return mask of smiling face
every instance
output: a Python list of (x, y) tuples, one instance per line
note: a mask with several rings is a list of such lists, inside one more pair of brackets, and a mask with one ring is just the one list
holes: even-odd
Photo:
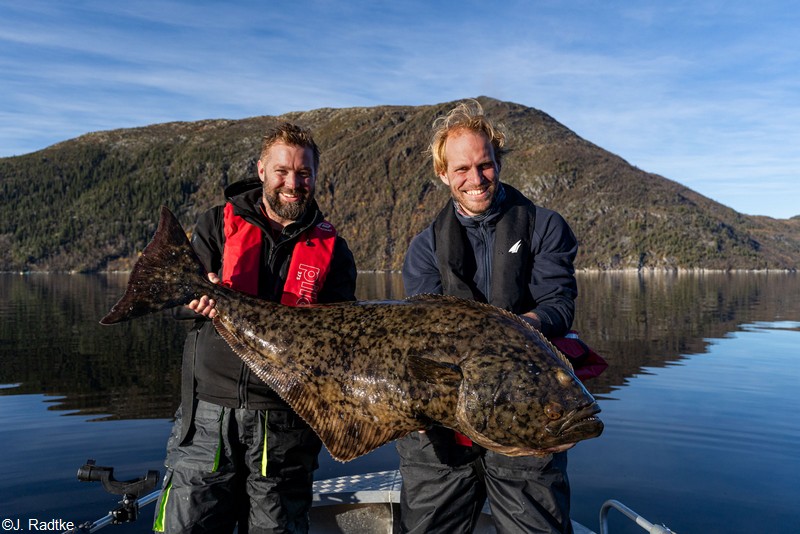
[(301, 147), (280, 142), (272, 145), (257, 162), (259, 177), (263, 184), (263, 196), (265, 209), (271, 220), (281, 226), (285, 226), (301, 218), (314, 197), (316, 173), (313, 150), (307, 147)]
[(490, 207), (499, 185), (499, 168), (492, 145), (485, 134), (465, 129), (452, 131), (447, 137), (445, 151), (447, 166), (445, 173), (438, 176), (449, 187), (453, 198), (467, 215), (474, 216), (486, 212)]

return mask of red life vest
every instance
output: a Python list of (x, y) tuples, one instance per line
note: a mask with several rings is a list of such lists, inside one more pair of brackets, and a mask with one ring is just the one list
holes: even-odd
[(573, 367), (576, 377), (582, 382), (598, 376), (608, 367), (608, 363), (590, 347), (583, 342), (575, 331), (570, 331), (566, 336), (557, 338), (551, 338), (550, 340), (569, 360)]
[[(336, 232), (333, 226), (325, 220), (303, 232), (298, 238), (294, 247), (281, 299), (282, 304), (292, 306), (312, 304), (318, 301), (318, 294), (329, 272), (336, 238)], [(233, 204), (227, 203), (224, 209), (224, 227), (225, 243), (223, 253), (222, 284), (253, 296), (258, 295), (258, 280), (262, 242), (262, 230), (234, 214)]]

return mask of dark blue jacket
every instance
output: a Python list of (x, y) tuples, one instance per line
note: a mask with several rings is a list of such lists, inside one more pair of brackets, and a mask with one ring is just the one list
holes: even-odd
[(505, 198), (497, 211), (479, 222), (459, 214), (450, 201), (431, 225), (413, 239), (406, 254), (403, 270), (403, 279), (407, 297), (424, 293), (451, 294), (494, 304), (518, 314), (534, 311), (542, 321), (542, 333), (546, 336), (563, 336), (573, 323), (577, 288), (573, 264), (577, 251), (577, 240), (565, 220), (557, 212), (536, 206), (515, 189), (504, 184)]

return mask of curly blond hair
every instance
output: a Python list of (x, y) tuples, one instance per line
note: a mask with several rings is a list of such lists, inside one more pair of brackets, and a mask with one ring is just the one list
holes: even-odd
[(439, 117), (433, 122), (434, 134), (429, 150), (433, 159), (434, 172), (438, 175), (444, 175), (447, 169), (446, 144), (449, 134), (465, 130), (485, 134), (493, 147), (496, 163), (500, 165), (502, 156), (506, 153), (505, 147), (506, 137), (499, 126), (495, 126), (490, 120), (485, 117), (482, 106), (477, 100), (470, 99), (460, 103), (444, 116)]

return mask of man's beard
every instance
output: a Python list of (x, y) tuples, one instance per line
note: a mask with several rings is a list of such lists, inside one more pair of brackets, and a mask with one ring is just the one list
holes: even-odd
[(304, 215), (311, 200), (311, 193), (307, 190), (281, 190), (285, 193), (296, 194), (299, 196), (299, 200), (291, 203), (282, 203), (280, 199), (280, 190), (274, 190), (268, 193), (265, 192), (264, 196), (271, 210), (279, 216), (285, 219), (293, 221), (297, 221)]

